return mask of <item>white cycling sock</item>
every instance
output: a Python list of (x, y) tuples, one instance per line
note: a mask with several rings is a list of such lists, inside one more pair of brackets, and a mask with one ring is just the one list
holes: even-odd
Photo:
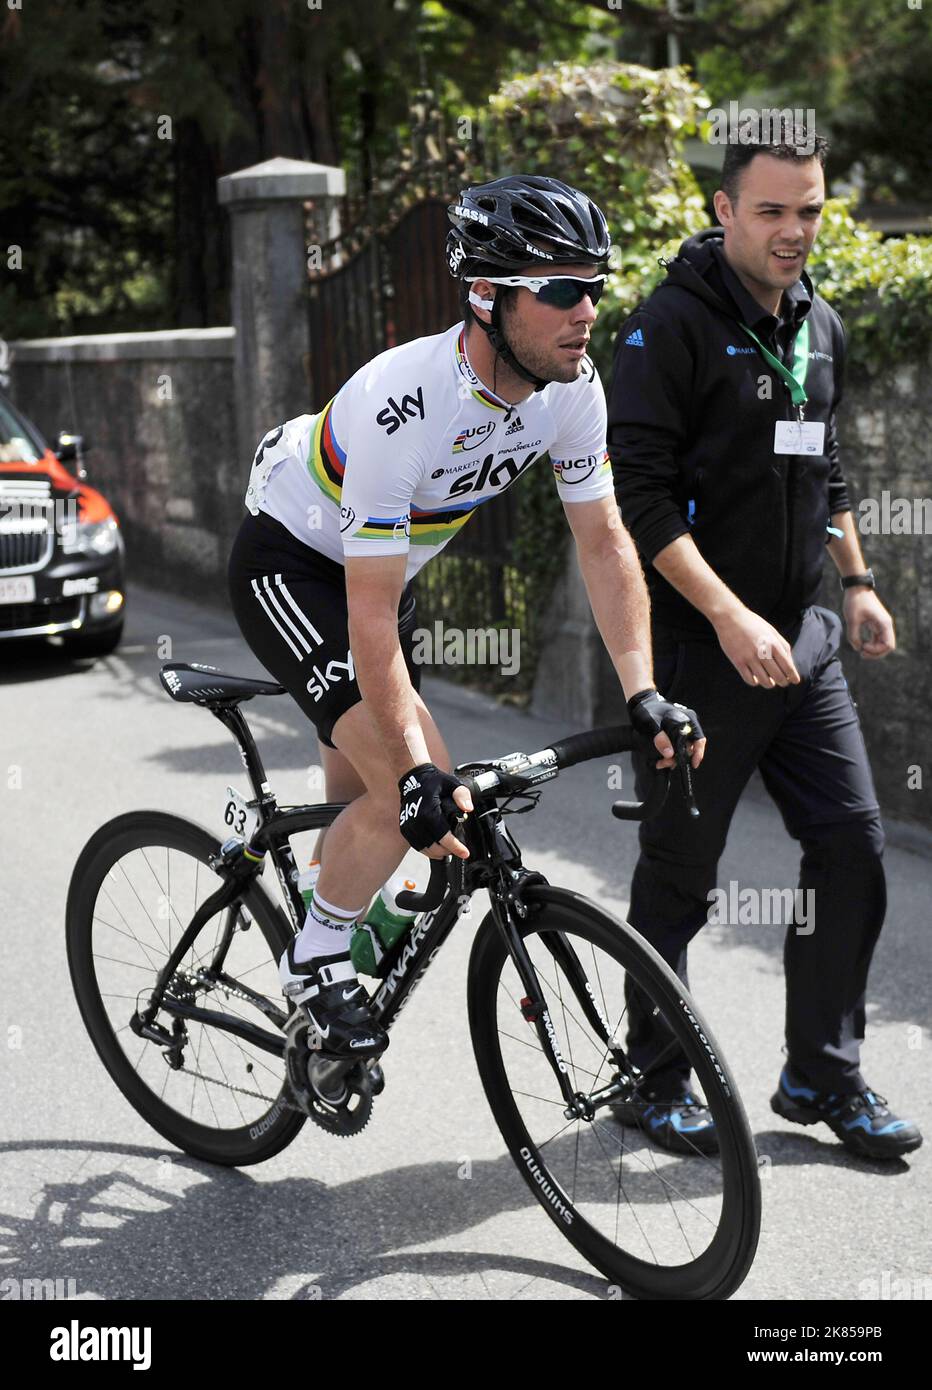
[(296, 963), (306, 962), (314, 957), (335, 955), (346, 952), (349, 948), (351, 928), (364, 911), (364, 907), (354, 910), (336, 906), (320, 898), (315, 887), (304, 926), (295, 943), (294, 958)]

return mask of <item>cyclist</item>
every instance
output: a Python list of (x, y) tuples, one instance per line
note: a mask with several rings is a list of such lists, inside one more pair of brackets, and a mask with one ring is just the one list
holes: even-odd
[(652, 684), (647, 588), (631, 541), (620, 521), (606, 449), (605, 394), (586, 349), (606, 274), (610, 240), (603, 213), (583, 193), (553, 178), (514, 176), (471, 187), (449, 208), (448, 268), (459, 281), (464, 320), (444, 332), (389, 349), (359, 369), (319, 413), (291, 419), (264, 436), (254, 457), (243, 520), (229, 560), (232, 607), (247, 642), (267, 670), (286, 687), (317, 729), (329, 798), (350, 803), (329, 829), (306, 923), (279, 963), (283, 991), (306, 1010), (328, 1053), (365, 1058), (379, 1055), (389, 1040), (372, 1016), (348, 952), (351, 928), (411, 845), (431, 858), (468, 855), (451, 826), (473, 808), (467, 788), (451, 772), (446, 746), (419, 692), (420, 671), (413, 659), (414, 602), (410, 583), (421, 566), (442, 549), (478, 506), (500, 494), (542, 455), (549, 453), (596, 620), (623, 687), (635, 727), (650, 735), (665, 767), (672, 764), (672, 738), (687, 720), (692, 723), (691, 762), (698, 767), (706, 747), (695, 712), (667, 703)]

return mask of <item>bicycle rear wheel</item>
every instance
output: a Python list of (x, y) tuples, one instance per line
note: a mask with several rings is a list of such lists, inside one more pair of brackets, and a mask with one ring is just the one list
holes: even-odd
[[(114, 1081), (139, 1114), (171, 1143), (194, 1156), (224, 1165), (246, 1165), (268, 1159), (292, 1141), (307, 1117), (292, 1107), (283, 1059), (235, 1034), (164, 1011), (157, 1020), (178, 1038), (182, 1069), (167, 1064), (168, 1049), (131, 1031), (130, 1018), (146, 1006), (157, 977), (198, 907), (223, 884), (207, 861), (220, 850), (219, 840), (202, 828), (171, 815), (144, 811), (116, 818), (98, 829), (78, 858), (69, 887), (66, 914), (67, 951), (72, 981), (81, 1014), (98, 1054)], [(176, 972), (173, 997), (217, 1013), (232, 1014), (272, 1035), (278, 1025), (262, 1011), (261, 1000), (285, 1013), (276, 965), (290, 938), (290, 928), (255, 879), (231, 905), (206, 922)], [(230, 915), (235, 927), (219, 983), (204, 977)]]
[[(633, 929), (573, 892), (542, 886), (527, 889), (524, 898), (532, 909), (521, 933), (540, 983), (573, 1093), (592, 1097), (626, 1072), (624, 1053), (626, 972), (646, 992), (690, 1060), (716, 1124), (720, 1153), (677, 1155), (655, 1148), (637, 1126), (623, 1125), (607, 1099), (596, 1098), (591, 1119), (565, 1117), (566, 1103), (535, 1031), (522, 1012), (523, 984), (490, 913), (484, 920), (473, 943), (468, 980), (469, 1018), (476, 1060), (488, 1101), (513, 1159), (532, 1192), (562, 1233), (600, 1272), (630, 1294), (643, 1299), (725, 1299), (741, 1284), (753, 1260), (760, 1228), (760, 1190), (756, 1152), (743, 1108), (728, 1069), (703, 1018), (672, 970)], [(585, 1011), (593, 1006), (606, 1022), (611, 1048), (605, 1044)], [(580, 991), (578, 965), (593, 994)]]

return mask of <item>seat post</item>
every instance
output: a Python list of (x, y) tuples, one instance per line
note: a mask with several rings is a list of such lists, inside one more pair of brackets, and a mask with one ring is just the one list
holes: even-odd
[(210, 703), (211, 712), (228, 728), (238, 743), (246, 770), (250, 780), (255, 798), (261, 802), (274, 801), (259, 752), (237, 701)]

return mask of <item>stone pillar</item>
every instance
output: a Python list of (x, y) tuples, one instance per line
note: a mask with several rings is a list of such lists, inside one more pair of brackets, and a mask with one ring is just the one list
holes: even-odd
[(537, 717), (567, 721), (567, 732), (577, 732), (593, 726), (598, 699), (598, 659), (602, 640), (592, 614), (586, 589), (577, 563), (575, 542), (569, 537), (567, 543), (563, 573), (555, 588), (542, 627), (543, 637), (532, 696), (531, 711)]
[(229, 208), (232, 226), (232, 319), (235, 330), (234, 381), (240, 470), (245, 470), (262, 435), (278, 423), (310, 410), (314, 392), (307, 368), (309, 348), (307, 252), (304, 201), (314, 200), (315, 221), (321, 241), (338, 229), (336, 200), (345, 193), (345, 175), (343, 169), (285, 158), (275, 158), (218, 179), (218, 201)]

